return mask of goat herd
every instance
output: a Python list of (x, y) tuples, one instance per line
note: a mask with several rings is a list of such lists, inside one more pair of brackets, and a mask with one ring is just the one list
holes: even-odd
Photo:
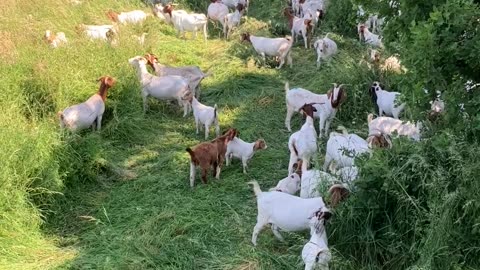
[[(310, 228), (311, 240), (303, 247), (302, 256), (307, 270), (319, 266), (327, 270), (331, 255), (328, 248), (324, 222), (332, 215), (317, 190), (321, 183), (330, 186), (331, 202), (332, 207), (348, 195), (350, 183), (358, 177), (358, 169), (353, 162), (358, 155), (371, 152), (374, 147), (392, 147), (390, 136), (395, 132), (399, 135), (407, 136), (414, 140), (420, 140), (420, 124), (405, 123), (398, 119), (405, 104), (398, 104), (399, 93), (386, 91), (378, 82), (374, 82), (368, 92), (378, 107), (380, 117), (373, 119), (373, 114), (368, 116), (369, 136), (365, 139), (355, 134), (349, 134), (345, 128), (339, 126), (343, 133), (329, 132), (330, 124), (342, 104), (346, 101), (347, 93), (345, 86), (336, 84), (325, 94), (317, 94), (302, 88), (289, 89), (289, 84), (285, 84), (287, 112), (285, 122), (286, 128), (291, 131), (290, 120), (295, 112), (300, 112), (306, 119), (300, 130), (291, 135), (288, 142), (290, 153), (287, 177), (279, 181), (277, 186), (263, 193), (256, 181), (251, 182), (257, 199), (258, 209), (257, 223), (252, 233), (252, 243), (256, 246), (258, 233), (269, 223), (276, 238), (283, 240), (279, 230), (290, 231), (300, 231)], [(184, 111), (184, 117), (193, 109), (197, 135), (201, 128), (205, 128), (205, 139), (208, 139), (210, 127), (215, 126), (216, 138), (186, 149), (190, 156), (190, 186), (194, 186), (196, 167), (200, 166), (202, 183), (207, 183), (208, 170), (213, 167), (213, 175), (218, 179), (225, 158), (228, 165), (232, 157), (242, 159), (243, 173), (246, 173), (247, 163), (258, 149), (266, 149), (267, 145), (262, 139), (249, 143), (238, 138), (238, 130), (231, 128), (221, 135), (217, 107), (207, 106), (199, 102), (201, 81), (212, 73), (203, 73), (198, 66), (173, 67), (162, 65), (154, 54), (130, 58), (128, 62), (136, 69), (141, 88), (144, 112), (147, 108), (147, 98), (151, 96), (160, 100), (176, 100)], [(254, 48), (265, 60), (266, 56), (276, 57), (282, 67), (286, 61), (292, 66), (291, 49), (295, 37), (302, 34), (306, 48), (310, 47), (308, 40), (318, 22), (326, 12), (325, 0), (292, 0), (291, 7), (284, 10), (292, 34), (291, 38), (268, 38), (242, 33), (242, 40), (251, 42)], [(107, 92), (115, 83), (115, 78), (105, 76), (98, 79), (101, 83), (99, 91), (85, 102), (67, 108), (58, 114), (61, 126), (73, 131), (92, 127), (100, 130)], [(179, 33), (203, 31), (206, 40), (207, 16), (174, 9), (174, 4), (156, 4), (153, 9), (155, 15), (173, 25)], [(140, 23), (150, 16), (141, 10), (119, 13), (111, 11), (106, 14), (116, 23), (112, 25), (82, 25), (78, 28), (91, 39), (102, 39), (109, 42), (115, 42), (119, 24)], [(208, 18), (219, 22), (223, 26), (225, 37), (229, 36), (232, 29), (240, 23), (241, 17), (248, 7), (248, 0), (213, 1), (208, 8)], [(357, 27), (360, 39), (374, 46), (382, 47), (380, 36), (369, 32), (369, 26), (379, 32), (383, 20), (374, 15)], [(309, 162), (317, 153), (317, 133), (314, 127), (314, 118), (319, 118), (319, 137), (328, 137), (323, 171), (309, 168)], [(318, 55), (317, 64), (337, 53), (337, 45), (328, 35), (312, 43)], [(45, 36), (50, 45), (55, 48), (67, 42), (64, 32), (54, 34), (47, 29)], [(437, 99), (431, 109), (437, 113), (443, 112), (443, 102)], [(372, 50), (372, 60), (378, 61), (378, 53)], [(148, 72), (147, 65), (154, 69), (155, 75)], [(143, 43), (145, 34), (138, 38)], [(229, 8), (236, 10), (229, 14)], [(294, 196), (300, 190), (300, 197)]]

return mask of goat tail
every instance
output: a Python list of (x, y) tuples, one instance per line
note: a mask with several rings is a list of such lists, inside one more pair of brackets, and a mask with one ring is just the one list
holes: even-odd
[(374, 115), (373, 117), (373, 114), (370, 113), (367, 118), (368, 125), (369, 124), (370, 124), (373, 119)]
[(203, 78), (209, 77), (213, 75), (213, 73), (210, 68), (206, 73), (203, 74)]
[(350, 192), (349, 191), (344, 185), (340, 184), (335, 184), (331, 186), (329, 190), (329, 193), (331, 197), (331, 207), (335, 207), (339, 203), (348, 197), (348, 196)]
[(215, 104), (214, 107), (214, 118), (217, 122), (218, 121), (217, 106), (217, 104)]
[(328, 32), (325, 36), (324, 38), (328, 38), (329, 34), (331, 34), (331, 32)]
[(255, 194), (255, 196), (259, 197), (258, 196), (262, 193), (262, 191), (257, 181), (254, 180), (247, 183), (248, 184), (253, 186), (253, 190)]
[(399, 115), (402, 110), (403, 112), (404, 106), (405, 108), (406, 103), (403, 103), (401, 104), (397, 107), (393, 109), (397, 112), (397, 115)]
[(287, 82), (289, 81), (285, 82), (285, 86), (283, 87), (285, 87), (285, 91), (286, 93), (290, 90), (289, 86), (289, 82)]
[(191, 148), (189, 147), (185, 149), (187, 150), (186, 151), (190, 154), (192, 161), (195, 159), (195, 154)]

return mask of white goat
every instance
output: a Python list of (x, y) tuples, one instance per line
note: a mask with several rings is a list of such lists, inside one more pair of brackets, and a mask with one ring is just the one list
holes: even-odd
[(257, 222), (253, 230), (252, 237), (252, 241), (253, 245), (257, 246), (257, 239), (258, 235), (267, 224), (271, 224), (271, 228), (274, 234), (280, 241), (285, 241), (284, 240), (278, 229), (286, 231), (301, 231), (309, 228), (309, 218), (314, 212), (320, 208), (325, 207), (325, 204), (322, 198), (315, 198), (305, 199), (282, 192), (273, 191), (269, 192), (262, 192), (259, 185), (256, 181), (247, 183), (253, 185), (253, 190), (257, 198), (257, 205), (258, 211), (257, 218)]
[(412, 139), (416, 141), (420, 141), (420, 131), (422, 127), (421, 121), (415, 124), (408, 121), (407, 124), (400, 120), (389, 117), (380, 117), (373, 119), (373, 114), (369, 114), (368, 116), (369, 136), (372, 135), (386, 134), (390, 136), (395, 132), (399, 135), (403, 136), (407, 136)]
[(240, 23), (243, 11), (243, 6), (242, 4), (238, 4), (234, 12), (228, 14), (224, 17), (225, 21), (223, 28), (226, 40), (227, 38), (228, 40), (229, 35), (233, 28), (238, 26)]
[(295, 88), (290, 90), (287, 82), (285, 85), (287, 112), (285, 123), (287, 129), (291, 132), (290, 122), (294, 112), (298, 112), (301, 107), (306, 103), (313, 104), (317, 111), (314, 115), (315, 118), (319, 118), (319, 136), (327, 136), (331, 121), (333, 120), (340, 105), (343, 104), (346, 99), (346, 92), (342, 85), (334, 84), (334, 88), (326, 93), (328, 94), (315, 94), (303, 88)]
[(216, 0), (211, 0), (211, 2), (209, 6), (208, 5), (207, 16), (208, 18), (214, 21), (218, 21), (222, 25), (222, 29), (224, 28), (225, 18), (224, 20), (225, 16), (229, 13), (228, 7), (220, 1)]
[(383, 116), (384, 114), (388, 116), (392, 116), (393, 118), (398, 119), (400, 114), (403, 110), (406, 104), (407, 103), (403, 103), (398, 106), (398, 100), (400, 97), (400, 93), (396, 92), (390, 92), (382, 89), (384, 88), (379, 82), (375, 81), (372, 85), (369, 91), (373, 102), (377, 104), (379, 111), (379, 116)]
[[(335, 168), (351, 167), (354, 166), (354, 158), (362, 154), (370, 152), (369, 146), (367, 141), (355, 134), (348, 134), (345, 129), (343, 134), (335, 132), (330, 133), (329, 140), (328, 138), (327, 144), (325, 160), (323, 167), (323, 170), (326, 171), (332, 161), (335, 161), (336, 166)], [(377, 134), (381, 135), (382, 133)]]
[(117, 13), (111, 10), (107, 12), (107, 15), (110, 20), (115, 23), (119, 23), (123, 24), (132, 23), (132, 24), (141, 23), (146, 20), (146, 18), (151, 14), (146, 14), (145, 12), (141, 10), (137, 10), (126, 12)]
[(326, 233), (325, 222), (330, 218), (332, 214), (326, 207), (323, 207), (317, 211), (309, 218), (309, 222), (311, 238), (307, 244), (305, 244), (302, 250), (302, 258), (305, 264), (305, 270), (313, 270), (317, 267), (323, 270), (328, 270), (328, 264), (331, 259), (331, 253), (328, 247), (328, 242)]
[(312, 19), (310, 16), (306, 16), (302, 18), (297, 17), (293, 15), (292, 14), (289, 8), (285, 8), (284, 13), (284, 14), (287, 18), (289, 22), (289, 27), (291, 31), (292, 39), (292, 44), (297, 36), (302, 34), (304, 41), (305, 47), (307, 50), (308, 46), (308, 41), (307, 36), (311, 33), (313, 25), (312, 23)]
[(196, 98), (199, 99), (200, 95), (200, 84), (204, 78), (211, 76), (213, 72), (209, 71), (205, 73), (197, 66), (193, 66), (173, 67), (164, 65), (159, 63), (157, 57), (153, 54), (146, 54), (145, 57), (147, 59), (148, 63), (154, 70), (156, 75), (160, 77), (165, 76), (172, 75), (181, 76), (187, 79), (189, 83), (190, 90), (194, 93)]
[(320, 39), (317, 39), (313, 45), (316, 51), (317, 55), (317, 67), (320, 67), (321, 61), (322, 60), (326, 61), (330, 59), (333, 55), (337, 54), (337, 45), (334, 41), (329, 38), (328, 37), (328, 33), (324, 38)]
[(183, 11), (176, 11), (171, 3), (163, 7), (161, 4), (157, 4), (156, 7), (166, 18), (169, 17), (174, 26), (177, 31), (178, 36), (182, 35), (185, 39), (185, 32), (192, 32), (195, 40), (197, 36), (197, 31), (203, 30), (204, 40), (207, 41), (207, 25), (208, 21), (207, 17), (203, 14), (188, 14)]
[(242, 36), (242, 41), (246, 41), (251, 43), (257, 53), (261, 55), (265, 64), (266, 60), (266, 56), (274, 56), (279, 58), (280, 63), (277, 69), (280, 69), (284, 64), (286, 58), (288, 66), (292, 67), (291, 48), (293, 43), (293, 39), (288, 37), (282, 38), (272, 38), (260, 37), (252, 35), (248, 33), (244, 33)]
[(67, 40), (64, 32), (58, 32), (55, 34), (51, 33), (51, 31), (46, 29), (44, 39), (49, 43), (51, 47), (56, 48), (62, 45), (67, 43)]
[(293, 195), (299, 191), (301, 187), (301, 179), (300, 175), (296, 173), (293, 173), (288, 176), (280, 180), (279, 181), (275, 187), (270, 189), (269, 191), (274, 191), (283, 192), (288, 194)]
[(225, 157), (227, 167), (230, 163), (230, 160), (234, 157), (242, 160), (243, 169), (243, 173), (246, 173), (247, 163), (252, 158), (256, 151), (261, 150), (267, 149), (267, 145), (263, 139), (259, 139), (254, 142), (250, 143), (246, 142), (236, 136), (235, 138), (228, 143), (226, 152)]
[(338, 182), (337, 178), (326, 172), (318, 170), (306, 170), (302, 172), (301, 179), (300, 198), (311, 198), (320, 197), (320, 193), (318, 189), (321, 183), (323, 183), (328, 186)]
[(94, 128), (94, 124), (96, 121), (96, 129), (101, 130), (101, 123), (104, 111), (105, 111), (105, 102), (109, 88), (111, 88), (116, 82), (114, 78), (108, 76), (104, 76), (98, 79), (101, 83), (100, 87), (97, 93), (89, 98), (86, 102), (68, 107), (61, 112), (57, 112), (60, 122), (60, 127), (62, 128), (66, 127), (71, 130), (74, 131), (85, 129), (91, 126)]
[(173, 24), (172, 17), (171, 13), (174, 11), (175, 13), (180, 14), (188, 14), (188, 12), (184, 10), (174, 10), (173, 6), (176, 6), (177, 4), (170, 3), (170, 4), (164, 6), (162, 3), (158, 3), (153, 6), (153, 12), (156, 16), (162, 20), (164, 20), (168, 24)]
[(78, 29), (82, 31), (88, 37), (93, 40), (96, 39), (101, 39), (107, 41), (111, 43), (115, 43), (115, 37), (117, 33), (117, 26), (111, 25), (86, 25), (82, 24), (78, 26)]
[(140, 56), (137, 56), (129, 59), (129, 64), (137, 69), (137, 74), (142, 88), (143, 108), (145, 113), (148, 107), (147, 100), (149, 95), (161, 100), (177, 100), (180, 106), (183, 106), (184, 110), (184, 117), (187, 115), (189, 107), (189, 102), (185, 99), (192, 93), (189, 89), (188, 82), (186, 79), (180, 76), (168, 76), (158, 77), (148, 73), (146, 65), (148, 60)]
[(205, 140), (208, 140), (209, 130), (210, 126), (215, 126), (215, 133), (217, 137), (220, 135), (220, 131), (217, 106), (215, 103), (214, 107), (207, 106), (201, 103), (191, 94), (187, 99), (191, 104), (193, 110), (193, 114), (195, 119), (196, 130), (196, 134), (200, 133), (199, 132), (199, 126), (204, 125), (205, 131)]
[(302, 166), (302, 171), (306, 171), (311, 158), (316, 154), (317, 150), (317, 135), (314, 126), (313, 115), (316, 110), (311, 104), (305, 104), (299, 109), (306, 117), (306, 121), (302, 126), (300, 130), (292, 134), (289, 139), (288, 145), (290, 152), (290, 157), (288, 169), (289, 174), (293, 173), (294, 164), (300, 159), (303, 161)]
[(384, 46), (381, 39), (379, 35), (373, 34), (373, 33), (369, 31), (368, 27), (363, 24), (359, 24), (358, 27), (358, 29), (360, 40), (363, 40), (364, 42), (373, 46), (383, 48)]
[(244, 6), (246, 8), (248, 8), (249, 2), (248, 0), (222, 0), (221, 2), (229, 8), (234, 9), (240, 4)]

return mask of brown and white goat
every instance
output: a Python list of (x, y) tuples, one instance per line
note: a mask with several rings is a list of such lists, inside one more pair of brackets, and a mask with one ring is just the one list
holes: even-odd
[(305, 47), (307, 50), (308, 46), (308, 38), (310, 35), (312, 31), (313, 27), (312, 19), (308, 16), (301, 18), (294, 16), (289, 8), (285, 8), (284, 10), (284, 14), (287, 18), (289, 23), (289, 29), (291, 30), (292, 40), (293, 43), (295, 39), (298, 35), (302, 35), (304, 40)]
[(227, 148), (227, 144), (235, 137), (238, 132), (236, 129), (230, 128), (221, 136), (213, 140), (208, 142), (204, 142), (197, 145), (192, 148), (186, 148), (186, 150), (190, 155), (191, 159), (190, 164), (190, 186), (193, 188), (195, 180), (195, 171), (197, 166), (201, 167), (202, 174), (201, 177), (203, 183), (206, 184), (207, 182), (207, 174), (210, 167), (214, 168), (213, 169), (213, 176), (219, 179), (221, 170), (225, 156)]

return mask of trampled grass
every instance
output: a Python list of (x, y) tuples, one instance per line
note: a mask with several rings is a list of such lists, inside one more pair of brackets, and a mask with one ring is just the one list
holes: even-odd
[[(320, 93), (326, 92), (334, 82), (347, 84), (348, 101), (338, 114), (331, 127), (342, 125), (362, 136), (367, 134), (366, 115), (373, 110), (366, 92), (371, 81), (378, 79), (379, 74), (362, 63), (365, 49), (354, 37), (332, 32), (341, 52), (330, 64), (316, 70), (314, 50), (305, 50), (300, 42), (296, 44), (293, 53), (294, 69), (273, 70), (275, 63), (270, 59), (268, 67), (261, 67), (253, 48), (239, 42), (239, 33), (245, 31), (269, 36), (286, 34), (281, 13), (282, 1), (252, 1), (248, 16), (229, 41), (219, 39), (220, 31), (210, 26), (209, 41), (177, 39), (173, 28), (153, 17), (140, 26), (121, 26), (119, 45), (113, 47), (101, 42), (91, 42), (74, 31), (77, 24), (108, 24), (105, 10), (148, 9), (139, 1), (102, 1), (84, 0), (83, 4), (75, 6), (66, 1), (50, 0), (24, 3), (8, 0), (0, 3), (0, 55), (2, 60), (0, 104), (4, 112), (0, 118), (0, 174), (2, 181), (0, 191), (0, 267), (7, 269), (238, 269), (297, 269), (303, 267), (300, 253), (309, 233), (285, 234), (287, 243), (279, 243), (267, 228), (260, 236), (258, 247), (254, 248), (249, 241), (256, 217), (256, 204), (253, 193), (246, 183), (255, 178), (265, 190), (286, 175), (289, 155), (287, 145), (289, 135), (284, 126), (284, 82), (289, 80), (291, 87), (302, 87)], [(220, 181), (210, 180), (208, 185), (201, 184), (198, 178), (194, 189), (189, 188), (189, 158), (185, 148), (203, 141), (203, 134), (195, 135), (192, 115), (183, 118), (179, 107), (150, 99), (150, 111), (143, 115), (138, 81), (134, 69), (128, 65), (128, 58), (149, 52), (156, 54), (161, 62), (172, 66), (197, 65), (204, 70), (211, 69), (215, 76), (203, 80), (201, 101), (209, 105), (218, 104), (222, 130), (233, 126), (240, 131), (242, 139), (249, 141), (264, 137), (268, 150), (258, 152), (249, 164), (248, 174), (244, 175), (238, 160), (223, 170)], [(59, 130), (55, 113), (72, 104), (82, 102), (98, 90), (96, 79), (104, 74), (117, 78), (117, 84), (109, 93), (101, 132), (86, 131), (75, 135)], [(378, 262), (357, 261), (349, 255), (335, 252), (335, 243), (331, 242), (334, 253), (332, 269), (354, 269), (374, 267)], [(53, 50), (41, 41), (45, 29), (65, 32), (69, 41), (68, 46)], [(207, 3), (187, 1), (184, 7), (205, 13)], [(144, 47), (140, 45), (130, 36), (148, 32)], [(390, 76), (383, 80), (392, 85), (401, 83), (402, 77)], [(300, 128), (301, 120), (297, 114), (293, 121), (293, 129)], [(325, 141), (320, 141), (320, 153), (324, 153)], [(330, 29), (317, 29), (323, 34)]]

